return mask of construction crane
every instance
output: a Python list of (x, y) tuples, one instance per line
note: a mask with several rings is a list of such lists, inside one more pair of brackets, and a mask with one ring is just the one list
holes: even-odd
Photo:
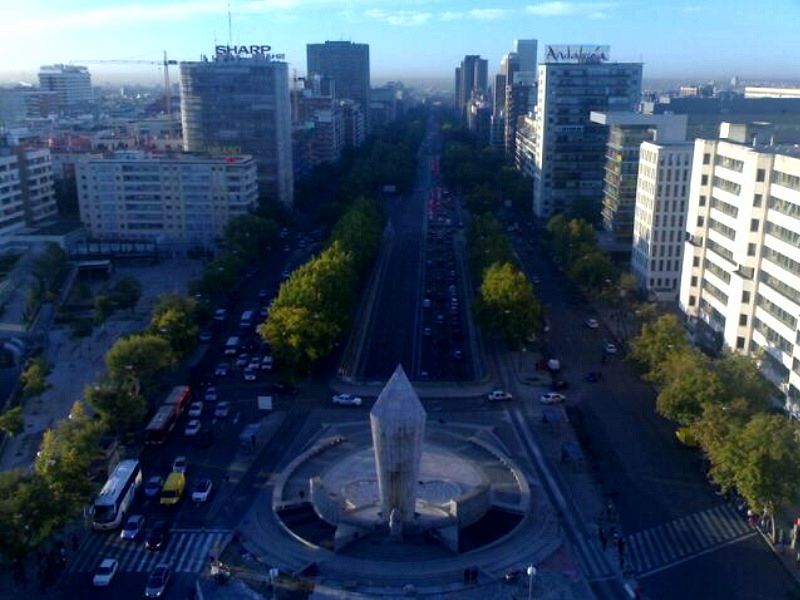
[(169, 66), (178, 64), (178, 60), (168, 60), (166, 51), (163, 51), (163, 61), (139, 60), (115, 59), (71, 61), (71, 64), (142, 64), (159, 65), (163, 67), (164, 75), (164, 86), (165, 106), (168, 119), (172, 120), (172, 113), (170, 87)]

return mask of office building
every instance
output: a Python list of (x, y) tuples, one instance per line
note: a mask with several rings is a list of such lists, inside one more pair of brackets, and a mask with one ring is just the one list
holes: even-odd
[(547, 46), (545, 50), (545, 62), (539, 65), (538, 70), (535, 141), (535, 164), (533, 204), (535, 216), (546, 219), (557, 213), (566, 211), (592, 218), (598, 213), (603, 194), (603, 187), (607, 130), (605, 126), (590, 121), (590, 111), (631, 111), (638, 105), (641, 92), (642, 63), (609, 63), (607, 47)]
[(535, 39), (518, 39), (514, 41), (514, 54), (516, 54), (518, 62), (518, 70), (522, 72), (531, 73), (535, 74), (537, 68), (538, 56), (538, 41)]
[(610, 233), (614, 243), (621, 244), (629, 249), (632, 239), (635, 202), (637, 195), (637, 177), (639, 169), (639, 153), (642, 142), (656, 140), (660, 143), (684, 141), (686, 133), (686, 115), (646, 115), (630, 112), (603, 112), (591, 111), (590, 121), (608, 127), (602, 207), (601, 214), (605, 230)]
[(681, 274), (682, 257), (694, 143), (685, 141), (673, 142), (643, 141), (640, 146), (635, 187), (635, 206), (631, 260), (631, 270), (637, 280), (640, 290), (653, 301), (673, 303), (677, 301)]
[(293, 187), (291, 113), (287, 63), (256, 55), (252, 57), (217, 56), (212, 61), (180, 62), (181, 107), (184, 151), (231, 155), (242, 154), (252, 155), (258, 166), (259, 192), (267, 198), (274, 199), (288, 206), (293, 203)]
[(492, 110), (492, 104), (484, 97), (473, 96), (468, 103), (466, 111), (468, 129), (473, 132), (482, 143), (488, 143), (490, 139)]
[(536, 149), (535, 138), (535, 118), (533, 114), (529, 114), (519, 118), (516, 134), (514, 165), (521, 172), (528, 177), (533, 178), (535, 174), (535, 153)]
[(370, 127), (376, 128), (394, 121), (404, 113), (407, 99), (407, 93), (402, 83), (398, 82), (388, 82), (384, 85), (376, 88), (372, 88), (371, 93), (370, 116)]
[(697, 343), (715, 350), (724, 348), (756, 356), (766, 377), (785, 393), (787, 410), (800, 417), (800, 339), (798, 328), (800, 313), (800, 152), (798, 147), (768, 144), (772, 134), (762, 126), (722, 123), (718, 139), (695, 139), (680, 294), (680, 306)]
[(535, 76), (529, 72), (518, 70), (513, 75), (513, 83), (506, 85), (504, 117), (504, 144), (506, 156), (512, 160), (516, 155), (516, 134), (519, 119), (528, 114), (533, 114), (537, 99)]
[(216, 156), (196, 154), (149, 155), (141, 151), (121, 152), (101, 158), (88, 157), (76, 163), (76, 176), (81, 220), (90, 236), (98, 240), (143, 240), (156, 242), (162, 250), (183, 253), (194, 248), (213, 249), (230, 218), (245, 214), (256, 206), (258, 198), (257, 163), (250, 155)]
[(58, 109), (68, 111), (72, 109), (83, 108), (93, 100), (93, 93), (91, 85), (91, 77), (87, 68), (82, 66), (63, 65), (41, 66), (38, 76), (41, 91), (56, 92), (58, 100)]
[(344, 41), (327, 41), (322, 44), (307, 44), (307, 77), (312, 77), (318, 75), (332, 79), (335, 84), (335, 98), (340, 99), (350, 99), (359, 104), (368, 130), (371, 92), (370, 83), (370, 64), (369, 45)]
[(488, 80), (488, 61), (476, 55), (466, 55), (456, 71), (456, 108), (462, 116), (466, 116), (467, 106), (473, 95), (482, 95), (487, 92)]

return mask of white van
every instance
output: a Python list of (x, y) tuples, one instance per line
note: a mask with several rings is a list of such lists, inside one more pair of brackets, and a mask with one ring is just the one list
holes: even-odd
[(239, 347), (240, 342), (239, 337), (235, 336), (230, 336), (225, 345), (224, 355), (236, 355)]

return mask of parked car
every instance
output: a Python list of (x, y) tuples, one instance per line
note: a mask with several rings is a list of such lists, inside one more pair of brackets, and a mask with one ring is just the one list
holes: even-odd
[(618, 351), (616, 345), (612, 343), (606, 343), (604, 346), (604, 350), (606, 354), (617, 354)]
[(229, 369), (229, 365), (226, 363), (218, 363), (215, 368), (215, 376), (219, 377), (223, 377), (227, 376)]
[(145, 484), (144, 489), (144, 493), (145, 497), (149, 498), (153, 498), (158, 497), (161, 491), (164, 482), (164, 478), (160, 476), (151, 476)]
[(360, 406), (363, 402), (362, 398), (354, 395), (344, 393), (342, 394), (333, 395), (332, 400), (334, 404), (345, 406)]
[(187, 411), (190, 418), (197, 418), (201, 416), (203, 409), (203, 401), (196, 401), (191, 403)]
[(172, 469), (173, 472), (186, 473), (188, 461), (186, 456), (181, 455), (176, 457), (173, 462)]
[(188, 422), (185, 428), (185, 436), (195, 436), (200, 432), (201, 428), (201, 423), (199, 419), (192, 419), (188, 421)]
[(218, 397), (217, 390), (215, 386), (209, 386), (206, 390), (204, 396), (205, 401), (212, 402), (216, 401)]
[(118, 570), (119, 564), (117, 560), (113, 558), (104, 558), (97, 567), (94, 572), (92, 581), (94, 586), (99, 587), (106, 587), (110, 585)]
[(145, 588), (145, 597), (150, 598), (160, 598), (164, 596), (167, 587), (171, 578), (171, 570), (169, 566), (165, 564), (160, 564), (152, 571), (148, 577)]
[(266, 355), (262, 358), (260, 368), (263, 370), (272, 370), (273, 366), (273, 357), (270, 355)]
[(152, 529), (148, 533), (145, 542), (145, 549), (152, 551), (158, 551), (163, 549), (168, 541), (169, 531), (168, 521), (162, 520), (156, 522)]
[(488, 399), (490, 402), (501, 401), (505, 401), (513, 399), (513, 395), (501, 389), (495, 389), (488, 394)]
[(211, 331), (207, 330), (201, 330), (198, 335), (198, 338), (201, 343), (207, 343), (211, 341), (213, 337), (213, 335)]
[(245, 381), (256, 381), (257, 377), (257, 371), (254, 370), (250, 368), (248, 368), (244, 370), (243, 375)]
[(203, 478), (197, 481), (191, 495), (192, 501), (198, 503), (206, 502), (208, 499), (212, 489), (213, 485), (211, 480), (207, 478)]
[(593, 318), (592, 318), (585, 320), (585, 324), (587, 328), (592, 329), (596, 329), (600, 326), (597, 320)]
[(243, 368), (247, 365), (249, 361), (249, 356), (245, 353), (241, 353), (237, 358), (235, 363), (237, 367)]
[(227, 315), (227, 310), (223, 308), (220, 308), (215, 310), (214, 315), (213, 317), (214, 321), (221, 322), (225, 320)]
[(561, 403), (565, 401), (565, 396), (559, 393), (555, 392), (548, 392), (539, 397), (539, 403), (544, 404), (548, 405), (551, 404), (556, 404)]
[(127, 540), (136, 540), (143, 534), (145, 523), (145, 517), (140, 514), (133, 514), (128, 517), (120, 532), (120, 538)]
[(227, 401), (223, 401), (218, 404), (215, 409), (214, 414), (215, 417), (222, 418), (226, 417), (229, 413), (230, 407), (229, 403)]

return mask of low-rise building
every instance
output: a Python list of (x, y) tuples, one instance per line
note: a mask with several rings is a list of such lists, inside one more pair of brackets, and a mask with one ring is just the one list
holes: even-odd
[(150, 155), (138, 151), (117, 153), (101, 158), (87, 158), (76, 163), (76, 176), (81, 220), (92, 238), (100, 240), (143, 240), (156, 242), (162, 250), (181, 253), (194, 248), (213, 248), (231, 218), (245, 214), (256, 206), (258, 198), (256, 161), (249, 155), (225, 156), (186, 153), (182, 154)]

